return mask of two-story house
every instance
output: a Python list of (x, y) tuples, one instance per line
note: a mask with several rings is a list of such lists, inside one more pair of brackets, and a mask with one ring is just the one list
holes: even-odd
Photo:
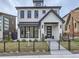
[(59, 38), (62, 33), (62, 25), (64, 21), (59, 15), (59, 11), (61, 8), (61, 6), (44, 6), (44, 0), (33, 0), (33, 5), (35, 6), (22, 6), (16, 7), (18, 15), (17, 14), (18, 18), (17, 16), (18, 20), (18, 40), (24, 40), (22, 39), (31, 40), (37, 39), (38, 40), (43, 40), (40, 38), (45, 38), (46, 41), (46, 39), (50, 39), (55, 40), (53, 39), (58, 40), (59, 40)]
[(77, 8), (73, 10), (63, 17), (63, 19), (65, 22), (63, 25), (63, 31), (65, 34), (69, 34), (72, 38), (75, 37), (79, 37), (79, 8)]

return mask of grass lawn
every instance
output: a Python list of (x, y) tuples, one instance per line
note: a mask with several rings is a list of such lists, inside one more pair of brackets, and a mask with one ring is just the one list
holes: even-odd
[[(28, 42), (20, 42), (20, 52), (28, 52), (33, 51), (33, 48), (35, 49), (35, 51), (39, 50), (41, 53), (43, 50), (48, 51), (48, 46), (47, 42), (35, 42), (35, 43), (34, 47), (33, 46), (33, 42), (29, 42), (29, 44), (28, 46)], [(5, 47), (6, 51), (7, 52), (14, 52), (18, 51), (18, 42), (6, 42), (5, 46), (6, 45)], [(2, 42), (0, 42), (0, 52), (4, 52), (4, 43)]]
[[(69, 50), (73, 53), (79, 52), (79, 39), (74, 39), (76, 40), (72, 40), (70, 46), (71, 46), (71, 50)], [(68, 41), (61, 41), (61, 45), (67, 49), (68, 49)]]

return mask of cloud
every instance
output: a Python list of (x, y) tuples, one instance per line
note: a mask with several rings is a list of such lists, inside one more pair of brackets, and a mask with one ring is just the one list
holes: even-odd
[(78, 7), (79, 7), (79, 0), (62, 0), (59, 2), (62, 7), (60, 11), (60, 14), (62, 17), (68, 13), (72, 10)]
[[(13, 5), (18, 6), (33, 6), (33, 2), (32, 1), (34, 0), (9, 0)], [(48, 1), (50, 0), (44, 0), (45, 2), (44, 1), (45, 5), (57, 5), (59, 2), (60, 1), (62, 0), (54, 0), (56, 1), (52, 0)]]
[(8, 13), (9, 14), (16, 15), (16, 11), (15, 10), (8, 0), (0, 0), (0, 12)]
[[(56, 5), (62, 6), (61, 10), (60, 11), (60, 15), (63, 16), (65, 15), (73, 9), (77, 7), (79, 7), (79, 0), (45, 0), (44, 4), (45, 2), (45, 5), (50, 6), (56, 6), (54, 5), (58, 6)], [(33, 6), (32, 0), (0, 0), (0, 6), (1, 4), (0, 8), (0, 12), (1, 10), (4, 11), (5, 11), (5, 12), (17, 15), (16, 12), (15, 6)], [(8, 11), (6, 11), (6, 10), (7, 10)]]

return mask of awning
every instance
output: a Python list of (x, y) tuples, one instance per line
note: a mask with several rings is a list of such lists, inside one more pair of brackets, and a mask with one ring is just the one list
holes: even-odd
[(18, 26), (39, 26), (39, 22), (19, 22)]

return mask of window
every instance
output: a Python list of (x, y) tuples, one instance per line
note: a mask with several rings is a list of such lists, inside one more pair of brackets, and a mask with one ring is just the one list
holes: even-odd
[(76, 27), (76, 22), (75, 24), (75, 29)]
[(65, 30), (67, 30), (67, 26), (65, 26)]
[(27, 18), (31, 18), (31, 12), (30, 9), (27, 13)]
[(26, 28), (22, 27), (20, 29), (20, 34), (21, 38), (24, 38), (25, 34), (25, 29)]
[[(21, 38), (28, 38), (28, 34), (29, 35), (29, 38), (38, 38), (38, 27), (32, 26), (29, 26), (25, 27), (21, 27), (20, 30), (20, 34)], [(28, 33), (28, 32), (29, 32), (30, 33)]]
[(29, 27), (29, 33), (30, 31), (29, 35), (31, 36), (28, 37), (33, 38), (33, 27)]
[(34, 4), (36, 5), (34, 6), (39, 7), (43, 5), (39, 2), (38, 2)]
[(38, 18), (38, 10), (35, 10), (34, 14), (34, 18)]
[(34, 37), (37, 38), (38, 38), (38, 27), (35, 27), (34, 30)]
[(44, 9), (42, 12), (43, 14), (47, 12), (45, 11)]
[(69, 24), (69, 28), (70, 30), (70, 26)]
[(22, 11), (24, 10), (20, 11), (20, 18), (24, 18), (24, 11)]
[(28, 37), (28, 33), (29, 27), (26, 27), (26, 34), (25, 35), (27, 39)]

